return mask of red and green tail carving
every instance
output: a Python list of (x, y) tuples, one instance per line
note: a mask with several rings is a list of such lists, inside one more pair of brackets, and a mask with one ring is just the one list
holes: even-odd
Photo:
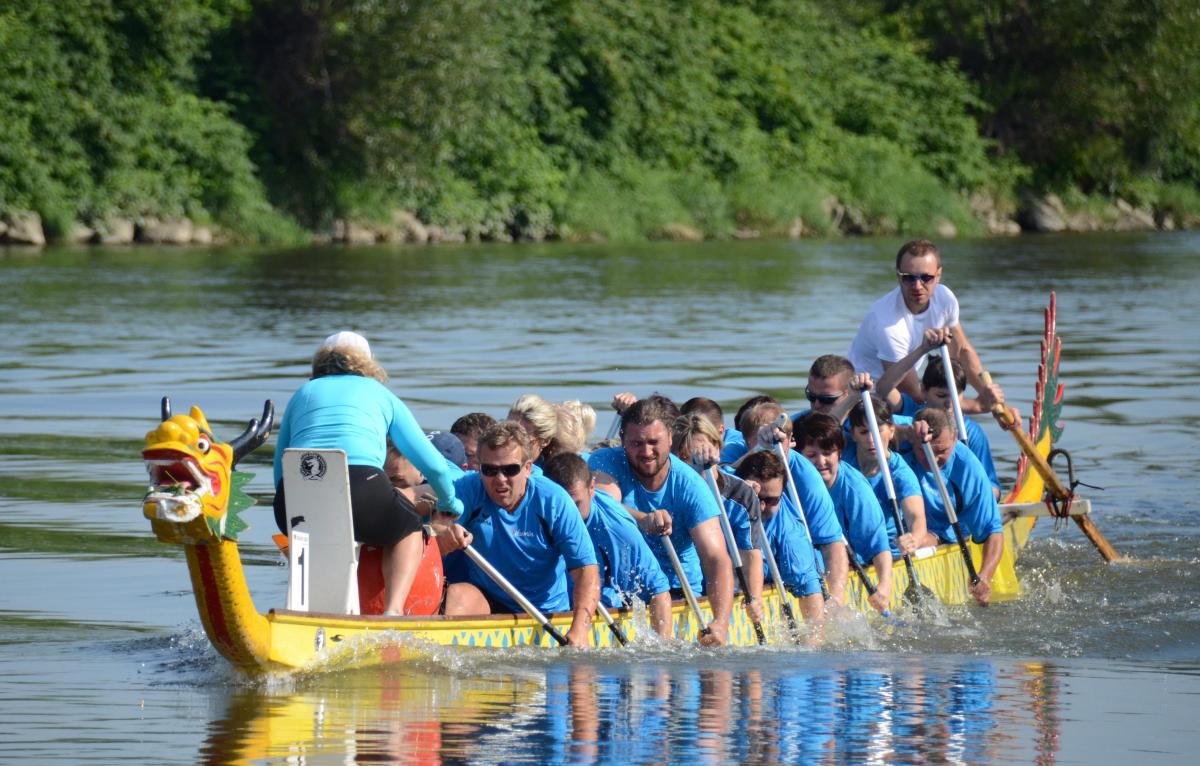
[[(1038, 369), (1038, 377), (1032, 411), (1029, 421), (1029, 435), (1036, 445), (1049, 433), (1052, 444), (1060, 438), (1063, 429), (1059, 422), (1062, 408), (1063, 384), (1059, 382), (1059, 364), (1061, 353), (1061, 340), (1056, 333), (1056, 294), (1051, 292), (1049, 305), (1044, 311), (1044, 334), (1041, 344), (1042, 359)], [(1022, 454), (1017, 467), (1017, 486), (1021, 484), (1029, 467), (1027, 457)]]

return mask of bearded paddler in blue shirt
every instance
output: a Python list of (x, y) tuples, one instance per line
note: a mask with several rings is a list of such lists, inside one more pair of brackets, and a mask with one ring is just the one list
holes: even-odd
[(918, 412), (914, 419), (915, 424), (924, 423), (928, 429), (929, 441), (937, 466), (928, 466), (923, 449), (915, 449), (908, 460), (921, 485), (926, 512), (926, 521), (929, 531), (937, 535), (941, 542), (956, 542), (957, 538), (932, 471), (940, 470), (956, 512), (963, 534), (983, 546), (983, 562), (978, 568), (979, 583), (971, 587), (971, 593), (978, 603), (985, 604), (989, 601), (991, 592), (990, 582), (1001, 559), (1004, 543), (1000, 513), (986, 471), (969, 448), (958, 440), (953, 417), (938, 407), (926, 407)]
[(726, 643), (733, 596), (733, 571), (720, 525), (719, 506), (701, 477), (671, 452), (673, 423), (679, 411), (665, 397), (651, 396), (625, 409), (621, 416), (621, 446), (597, 450), (590, 455), (589, 464), (599, 485), (615, 484), (624, 505), (635, 520), (673, 586), (682, 587), (662, 540), (664, 535), (669, 536), (691, 587), (698, 592), (701, 582), (715, 617), (699, 640), (706, 645), (720, 645)]
[(597, 553), (601, 591), (601, 604), (616, 609), (628, 607), (632, 598), (648, 604), (652, 628), (661, 636), (670, 637), (672, 629), (670, 583), (633, 519), (615, 498), (597, 489), (588, 464), (579, 456), (572, 453), (561, 453), (548, 460), (544, 466), (544, 476), (565, 488), (580, 513)]
[[(574, 603), (572, 625), (566, 636), (570, 645), (589, 646), (591, 623), (599, 593), (599, 577), (595, 551), (582, 519), (565, 489), (543, 476), (531, 476), (532, 461), (529, 438), (522, 425), (504, 420), (489, 428), (479, 439), (480, 472), (470, 472), (455, 482), (455, 490), (464, 507), (458, 540), (471, 543), (478, 553), (500, 571), (523, 596), (542, 612), (565, 611)], [(472, 561), (467, 564), (467, 580), (447, 586), (444, 611), (448, 615), (522, 612), (521, 606)], [(573, 599), (568, 596), (565, 574), (569, 572), (574, 583)]]

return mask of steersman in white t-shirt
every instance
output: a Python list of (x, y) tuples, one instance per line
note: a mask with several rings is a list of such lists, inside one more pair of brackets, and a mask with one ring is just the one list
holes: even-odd
[[(873, 304), (853, 340), (848, 356), (857, 372), (867, 372), (877, 381), (889, 367), (901, 361), (920, 346), (926, 329), (948, 328), (951, 334), (949, 343), (951, 354), (964, 366), (969, 383), (980, 393), (977, 399), (964, 398), (963, 409), (967, 413), (987, 412), (993, 404), (1004, 401), (1004, 394), (998, 385), (984, 386), (981, 380), (983, 367), (961, 324), (957, 299), (951, 290), (940, 283), (942, 267), (937, 247), (929, 240), (915, 240), (905, 244), (897, 254), (896, 268), (899, 285)], [(922, 402), (923, 396), (915, 371), (910, 369), (897, 385), (899, 390)]]

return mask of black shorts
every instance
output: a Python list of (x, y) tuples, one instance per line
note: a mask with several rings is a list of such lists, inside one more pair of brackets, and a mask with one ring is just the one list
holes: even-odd
[[(403, 495), (393, 487), (382, 469), (373, 466), (349, 465), (348, 469), (355, 540), (360, 543), (381, 547), (388, 547), (422, 528), (422, 520), (413, 504)], [(277, 486), (273, 505), (276, 524), (284, 534), (289, 533), (283, 484)]]

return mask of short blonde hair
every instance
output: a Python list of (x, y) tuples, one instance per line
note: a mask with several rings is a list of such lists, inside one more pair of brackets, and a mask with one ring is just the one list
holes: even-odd
[(535, 394), (527, 394), (520, 397), (509, 409), (508, 418), (514, 420), (522, 418), (533, 426), (533, 436), (545, 445), (555, 438), (559, 430), (559, 416), (554, 405)]
[(311, 378), (315, 379), (329, 375), (356, 375), (375, 379), (381, 383), (386, 383), (388, 379), (387, 373), (371, 355), (357, 348), (345, 346), (333, 347), (335, 348), (322, 347), (313, 355), (311, 367)]
[[(764, 402), (754, 406), (745, 413), (740, 422), (740, 430), (747, 444), (752, 446), (755, 442), (755, 435), (762, 426), (776, 422), (781, 414), (785, 414), (783, 409), (779, 404), (772, 402)], [(789, 419), (785, 418), (785, 422), (780, 429), (787, 435), (791, 436), (793, 424)]]
[(696, 413), (682, 416), (675, 420), (673, 427), (672, 453), (686, 460), (690, 458), (691, 441), (695, 438), (700, 437), (707, 439), (719, 449), (722, 445), (722, 439), (716, 427), (708, 417)]
[(589, 405), (578, 400), (567, 400), (558, 406), (560, 419), (559, 424), (559, 431), (556, 438), (562, 450), (577, 453), (582, 452), (596, 425), (596, 414), (594, 409)]

